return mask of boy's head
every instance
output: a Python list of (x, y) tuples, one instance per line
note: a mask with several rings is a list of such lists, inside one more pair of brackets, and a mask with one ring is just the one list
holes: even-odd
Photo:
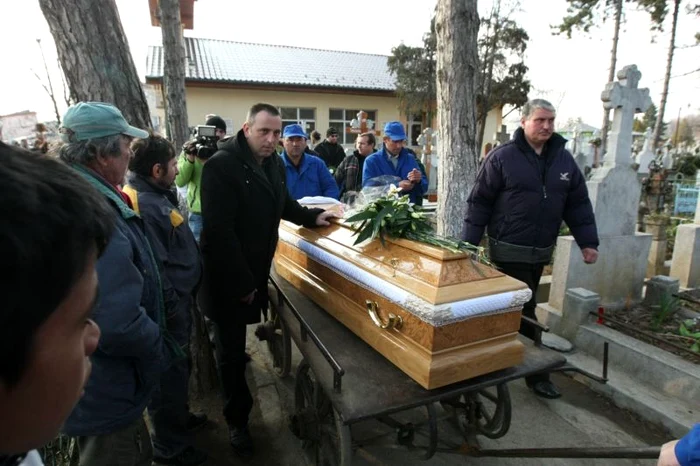
[(90, 371), (89, 355), (96, 349), (100, 331), (89, 317), (97, 295), (96, 260), (106, 245), (114, 227), (114, 213), (102, 196), (76, 172), (56, 160), (0, 143), (0, 255), (3, 264), (0, 285), (0, 355), (0, 454), (23, 452), (40, 446), (54, 437), (79, 398)]

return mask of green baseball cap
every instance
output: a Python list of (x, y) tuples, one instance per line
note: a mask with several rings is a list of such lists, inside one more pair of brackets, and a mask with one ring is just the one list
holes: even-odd
[(136, 138), (147, 138), (149, 133), (128, 124), (120, 110), (110, 104), (99, 102), (80, 102), (69, 107), (64, 115), (60, 131), (65, 142), (73, 142), (121, 134)]

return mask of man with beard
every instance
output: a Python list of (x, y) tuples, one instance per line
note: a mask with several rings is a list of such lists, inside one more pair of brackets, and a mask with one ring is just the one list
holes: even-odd
[[(193, 302), (193, 294), (200, 280), (202, 267), (198, 246), (186, 219), (178, 209), (178, 199), (172, 188), (178, 170), (176, 152), (171, 143), (156, 134), (145, 138), (135, 140), (131, 145), (134, 155), (129, 165), (130, 173), (127, 186), (123, 189), (131, 199), (134, 210), (140, 214), (146, 226), (147, 235), (162, 270), (161, 280), (165, 299), (166, 324), (169, 332), (189, 357), (189, 343), (192, 323), (190, 310)], [(188, 411), (188, 386), (190, 371), (190, 357), (174, 362), (160, 379), (160, 390), (155, 392), (149, 411), (153, 426), (154, 461), (158, 463), (191, 466), (202, 464), (207, 458), (207, 454), (192, 447), (191, 431), (203, 425), (207, 419), (203, 414), (194, 415)]]
[(285, 169), (283, 161), (274, 151), (282, 131), (282, 121), (278, 109), (270, 104), (260, 103), (251, 107), (243, 127), (236, 136), (219, 142), (219, 151), (212, 156), (204, 167), (202, 179), (202, 202), (203, 228), (201, 241), (204, 264), (204, 279), (199, 298), (203, 308), (215, 323), (215, 344), (224, 402), (224, 415), (229, 427), (229, 440), (235, 453), (245, 458), (253, 455), (253, 444), (248, 428), (249, 415), (253, 405), (253, 400), (245, 378), (246, 361), (245, 348), (247, 325), (259, 322), (262, 309), (267, 307), (267, 281), (277, 242), (280, 218), (310, 227), (328, 225), (328, 218), (334, 214), (318, 209), (308, 209), (299, 205), (289, 194), (285, 182)]
[(376, 140), (375, 136), (371, 131), (358, 135), (355, 145), (356, 147), (355, 151), (344, 159), (338, 167), (334, 175), (337, 184), (340, 190), (340, 197), (343, 202), (347, 202), (352, 201), (357, 193), (362, 189), (362, 174), (365, 159), (371, 154), (375, 152)]
[[(592, 264), (598, 259), (598, 235), (592, 206), (584, 178), (573, 157), (565, 148), (566, 139), (554, 132), (555, 108), (547, 100), (535, 99), (525, 104), (522, 111), (521, 126), (514, 133), (512, 140), (499, 146), (488, 155), (480, 169), (474, 186), (468, 198), (468, 209), (463, 239), (474, 245), (479, 245), (486, 226), (488, 229), (490, 259), (504, 273), (526, 283), (532, 292), (532, 298), (523, 307), (523, 315), (535, 320), (536, 294), (544, 266), (550, 262), (562, 220), (566, 222), (582, 252), (584, 262)], [(536, 395), (549, 399), (561, 397), (560, 392), (546, 373), (527, 377), (526, 382)], [(532, 325), (525, 323), (520, 327), (520, 333), (534, 340), (538, 333)]]
[(326, 133), (326, 139), (319, 144), (315, 145), (313, 149), (325, 163), (331, 173), (334, 173), (337, 167), (338, 167), (345, 157), (345, 152), (342, 145), (338, 144), (338, 139), (339, 135), (337, 130), (333, 127), (329, 127)]

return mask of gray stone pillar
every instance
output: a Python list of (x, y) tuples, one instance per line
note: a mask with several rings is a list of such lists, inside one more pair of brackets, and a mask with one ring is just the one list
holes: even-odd
[(561, 336), (573, 342), (576, 336), (579, 326), (591, 319), (590, 312), (596, 312), (600, 302), (600, 296), (596, 293), (583, 288), (571, 288), (566, 291), (563, 306), (560, 332)]
[(647, 281), (646, 287), (646, 291), (643, 303), (648, 306), (652, 306), (661, 305), (662, 300), (666, 299), (679, 292), (679, 279), (660, 275), (653, 277)]

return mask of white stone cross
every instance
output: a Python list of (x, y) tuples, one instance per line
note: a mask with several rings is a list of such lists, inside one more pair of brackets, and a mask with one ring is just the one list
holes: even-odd
[(612, 127), (607, 140), (607, 152), (604, 158), (604, 165), (611, 167), (618, 165), (627, 166), (631, 165), (633, 120), (636, 113), (643, 112), (652, 104), (648, 88), (641, 89), (637, 88), (642, 73), (637, 69), (636, 65), (627, 65), (617, 75), (619, 82), (608, 83), (601, 96), (605, 108), (613, 110), (613, 118)]

